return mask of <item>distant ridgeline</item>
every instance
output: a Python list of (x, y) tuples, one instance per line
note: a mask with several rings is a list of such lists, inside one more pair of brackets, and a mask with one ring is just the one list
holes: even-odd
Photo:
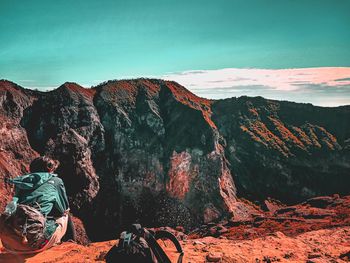
[(208, 222), (228, 215), (237, 218), (248, 217), (250, 212), (247, 206), (237, 201), (237, 197), (244, 197), (250, 200), (261, 200), (272, 197), (288, 203), (300, 201), (313, 196), (335, 194), (350, 194), (350, 106), (331, 108), (316, 107), (309, 104), (275, 101), (257, 97), (242, 97), (215, 101), (198, 97), (175, 82), (152, 79), (136, 79), (134, 80), (108, 81), (89, 90), (74, 83), (66, 83), (51, 92), (42, 92), (25, 89), (9, 81), (0, 80), (0, 192), (3, 208), (10, 190), (8, 180), (27, 172), (31, 160), (38, 155), (48, 155), (59, 160), (61, 164), (58, 173), (64, 180), (74, 215), (82, 219), (92, 240), (111, 238), (125, 224), (138, 221), (145, 225), (180, 225), (190, 228), (201, 222)]

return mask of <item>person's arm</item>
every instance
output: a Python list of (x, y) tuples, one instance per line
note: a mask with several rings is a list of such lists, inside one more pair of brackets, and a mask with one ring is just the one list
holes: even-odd
[(60, 185), (59, 189), (61, 200), (62, 205), (63, 203), (62, 208), (64, 208), (64, 212), (65, 211), (69, 208), (69, 204), (68, 199), (66, 193), (65, 187), (63, 181), (61, 181), (62, 183)]
[(69, 204), (64, 185), (64, 184), (61, 178), (55, 177), (54, 182), (55, 180), (55, 186), (57, 190), (56, 203), (55, 205), (58, 210), (61, 214), (64, 214), (67, 209), (69, 208)]

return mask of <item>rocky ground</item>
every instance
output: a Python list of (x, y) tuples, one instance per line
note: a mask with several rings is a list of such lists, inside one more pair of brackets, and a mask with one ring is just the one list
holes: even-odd
[[(184, 262), (301, 262), (350, 262), (350, 196), (340, 197), (336, 196), (325, 196), (313, 198), (294, 206), (287, 206), (271, 199), (265, 201), (267, 211), (263, 211), (262, 208), (246, 200), (240, 200), (253, 208), (256, 212), (251, 219), (237, 220), (233, 219), (214, 223), (207, 223), (186, 234), (185, 235), (183, 227), (178, 226), (176, 230), (168, 227), (162, 228), (171, 232), (179, 238), (185, 252)], [(34, 256), (22, 257), (3, 252), (0, 256), (0, 262), (25, 262), (29, 263), (44, 262), (102, 262), (105, 254), (118, 241), (114, 240), (102, 242), (89, 242), (85, 232), (83, 223), (74, 217), (74, 222), (77, 229), (78, 243), (66, 242)], [(171, 258), (176, 263), (178, 255), (172, 243), (159, 241)]]
[(265, 200), (264, 207), (256, 205), (248, 200), (240, 199), (240, 202), (244, 202), (253, 212), (250, 218), (237, 220), (237, 219), (224, 220), (216, 223), (212, 222), (202, 225), (189, 233), (188, 234), (190, 238), (199, 238), (207, 236), (219, 237), (220, 236), (234, 240), (239, 239), (256, 238), (280, 231), (288, 235), (295, 235), (309, 231), (347, 225), (350, 225), (350, 196), (339, 197), (339, 195), (332, 196), (322, 196), (309, 199), (296, 205), (287, 206), (275, 200), (270, 199)]
[[(183, 262), (213, 262), (218, 259), (216, 262), (309, 262), (350, 262), (350, 226), (345, 226), (336, 228), (312, 231), (298, 235), (294, 237), (290, 237), (280, 232), (250, 240), (230, 240), (223, 238), (208, 237), (197, 239), (189, 239), (181, 241), (185, 253)], [(8, 263), (17, 262), (35, 263), (40, 262), (46, 263), (53, 262), (69, 262), (73, 263), (84, 262), (104, 262), (103, 257), (106, 253), (118, 240), (104, 242), (92, 243), (86, 246), (68, 242), (62, 244), (37, 255), (25, 258), (8, 254), (0, 254), (0, 262)], [(169, 243), (166, 251), (170, 255), (172, 262), (176, 262), (178, 256), (175, 249)]]

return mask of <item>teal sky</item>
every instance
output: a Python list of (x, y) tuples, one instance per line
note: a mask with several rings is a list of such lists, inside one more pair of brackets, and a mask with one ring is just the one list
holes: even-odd
[(350, 0), (342, 0), (197, 0), (175, 1), (161, 0), (157, 1), (83, 0), (66, 1), (36, 0), (24, 1), (0, 0), (0, 78), (8, 79), (27, 87), (57, 86), (67, 81), (74, 81), (84, 85), (93, 85), (108, 79), (114, 79), (126, 76), (164, 75), (170, 72), (178, 72), (192, 70), (213, 70), (225, 68), (256, 68), (273, 69), (319, 67), (350, 67)]

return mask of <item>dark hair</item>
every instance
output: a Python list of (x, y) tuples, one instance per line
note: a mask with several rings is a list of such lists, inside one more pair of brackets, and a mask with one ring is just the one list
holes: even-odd
[(50, 158), (45, 156), (41, 156), (33, 160), (30, 165), (30, 171), (31, 173), (40, 172), (52, 172), (56, 170), (59, 165), (59, 161), (55, 160), (53, 160)]

